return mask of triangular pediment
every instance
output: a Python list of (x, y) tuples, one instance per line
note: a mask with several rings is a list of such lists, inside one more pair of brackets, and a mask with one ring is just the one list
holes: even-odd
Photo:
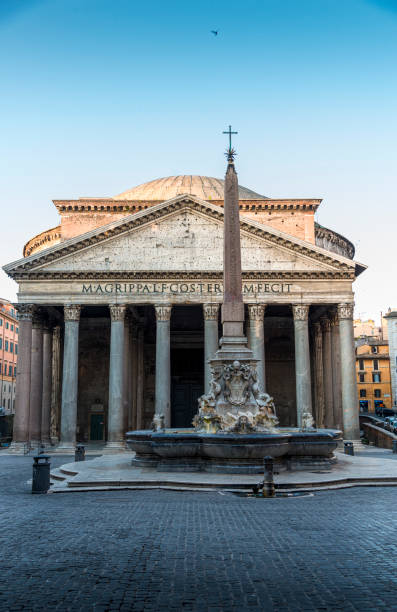
[[(159, 272), (218, 272), (222, 271), (223, 251), (223, 209), (193, 196), (178, 196), (178, 197), (57, 245), (4, 267), (5, 271), (13, 277), (59, 274), (84, 276), (88, 274)], [(247, 218), (241, 217), (242, 271), (259, 273), (280, 272), (295, 274), (324, 273), (328, 276), (334, 273), (354, 274), (355, 262), (293, 237)]]

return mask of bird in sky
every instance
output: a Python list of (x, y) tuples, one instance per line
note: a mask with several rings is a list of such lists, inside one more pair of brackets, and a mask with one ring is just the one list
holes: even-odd
[(217, 36), (219, 31), (220, 30), (211, 30), (211, 33), (215, 36)]

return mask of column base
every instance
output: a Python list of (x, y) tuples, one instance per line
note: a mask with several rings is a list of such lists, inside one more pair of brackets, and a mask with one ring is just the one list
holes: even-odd
[(28, 442), (16, 442), (12, 441), (10, 446), (7, 452), (14, 454), (20, 455), (24, 455), (27, 450), (27, 448)]
[(112, 453), (123, 452), (127, 450), (126, 446), (124, 441), (108, 441), (105, 446), (105, 447), (102, 452), (107, 452)]
[(76, 449), (76, 445), (77, 444), (73, 443), (63, 442), (65, 443), (61, 443), (51, 452), (62, 454), (74, 454)]

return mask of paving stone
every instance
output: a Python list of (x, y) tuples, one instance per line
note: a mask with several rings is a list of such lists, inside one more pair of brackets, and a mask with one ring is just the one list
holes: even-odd
[[(32, 458), (0, 455), (0, 548), (0, 609), (7, 612), (13, 610), (44, 610), (112, 612), (116, 610), (219, 612), (254, 610), (299, 612), (328, 611), (396, 610), (397, 557), (395, 489), (383, 487), (317, 492), (313, 497), (265, 500), (250, 499), (210, 492), (142, 490), (90, 492), (41, 496), (31, 495), (27, 481), (31, 476)], [(65, 464), (65, 457), (52, 457), (52, 465)]]

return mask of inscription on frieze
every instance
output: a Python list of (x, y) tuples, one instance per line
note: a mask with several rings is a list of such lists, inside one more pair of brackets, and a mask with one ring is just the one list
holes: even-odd
[[(144, 281), (131, 283), (130, 282), (120, 283), (113, 282), (107, 283), (83, 283), (81, 287), (81, 293), (89, 295), (103, 295), (107, 294), (130, 295), (195, 295), (208, 294), (221, 296), (223, 293), (223, 284), (219, 282), (147, 282)], [(243, 283), (243, 295), (248, 296), (253, 296), (267, 294), (287, 294), (291, 292), (292, 283), (276, 282), (272, 281), (270, 282), (247, 282)]]

